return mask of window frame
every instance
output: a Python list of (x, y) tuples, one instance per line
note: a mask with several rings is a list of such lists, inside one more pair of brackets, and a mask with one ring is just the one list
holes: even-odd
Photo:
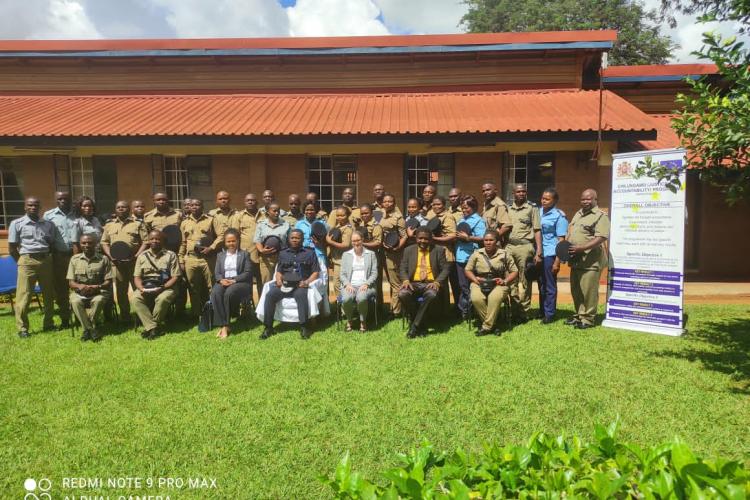
[[(551, 151), (544, 152), (540, 151), (533, 151), (524, 153), (509, 153), (503, 173), (503, 183), (502, 196), (505, 202), (509, 204), (514, 203), (513, 188), (517, 183), (522, 183), (527, 186), (529, 202), (530, 201), (538, 205), (541, 192), (537, 193), (533, 192), (534, 186), (529, 187), (529, 166), (535, 163), (529, 161), (530, 156), (532, 158), (548, 159), (551, 165), (545, 168), (550, 168), (552, 173), (552, 180), (541, 188), (542, 190), (555, 184), (555, 173), (556, 157), (555, 152)], [(518, 166), (517, 159), (523, 157), (523, 166)], [(522, 179), (519, 180), (518, 173), (522, 171)], [(536, 166), (541, 167), (541, 163)]]
[[(455, 153), (420, 153), (418, 154), (406, 154), (404, 162), (404, 207), (409, 199), (414, 197), (421, 199), (424, 188), (428, 185), (436, 186), (437, 194), (447, 197), (449, 192), (455, 185)], [(447, 170), (450, 170), (450, 177), (452, 180), (448, 183), (440, 183), (441, 171), (445, 177)], [(436, 165), (442, 159), (446, 159), (450, 158), (450, 166), (447, 168), (442, 168)], [(427, 172), (427, 183), (419, 183), (419, 172)], [(415, 172), (415, 182), (411, 183), (410, 174), (413, 169)], [(426, 164), (426, 168), (420, 165), (420, 159), (424, 159), (422, 163)], [(433, 180), (433, 173), (437, 174), (437, 181)], [(412, 158), (414, 161), (415, 167), (412, 169)]]
[[(24, 205), (25, 201), (24, 197), (23, 168), (20, 158), (14, 157), (0, 157), (0, 204), (2, 204), (2, 213), (0, 213), (0, 230), (7, 230), (12, 220), (22, 217), (24, 214)], [(14, 172), (16, 184), (6, 184), (5, 168), (10, 167)], [(14, 188), (20, 192), (21, 200), (8, 199), (5, 191)], [(18, 214), (8, 214), (8, 206), (11, 203), (19, 203), (22, 211)]]
[[(346, 188), (354, 189), (355, 201), (355, 207), (358, 203), (358, 159), (356, 154), (332, 154), (330, 155), (307, 155), (305, 163), (306, 169), (306, 176), (308, 191), (316, 193), (321, 207), (329, 213), (343, 202), (340, 195), (336, 197), (337, 191), (341, 193)], [(349, 178), (346, 183), (335, 182), (337, 173), (347, 172)], [(323, 188), (330, 190), (330, 196), (323, 196)], [(337, 165), (341, 166), (351, 164), (352, 168), (341, 168), (337, 169)], [(324, 173), (329, 173), (330, 181), (324, 181)], [(324, 163), (328, 163), (329, 167), (325, 168)]]

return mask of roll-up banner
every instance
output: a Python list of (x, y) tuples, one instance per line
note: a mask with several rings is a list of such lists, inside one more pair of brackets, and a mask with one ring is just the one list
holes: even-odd
[(610, 260), (606, 314), (603, 326), (676, 336), (684, 332), (683, 294), (684, 290), (684, 240), (686, 215), (684, 170), (680, 175), (681, 187), (675, 194), (651, 177), (635, 178), (636, 166), (648, 157), (655, 163), (674, 168), (682, 168), (685, 161), (685, 150), (670, 149), (618, 154), (613, 154), (612, 194), (610, 211), (611, 225), (609, 246)]

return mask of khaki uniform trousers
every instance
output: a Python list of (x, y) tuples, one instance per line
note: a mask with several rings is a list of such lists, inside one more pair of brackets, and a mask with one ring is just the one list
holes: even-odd
[(213, 268), (212, 263), (216, 259), (208, 258), (204, 258), (188, 255), (185, 258), (185, 273), (188, 284), (191, 307), (193, 316), (199, 315), (202, 310), (204, 305), (209, 299), (210, 295), (210, 291), (213, 285)]
[(492, 330), (495, 326), (497, 318), (509, 292), (508, 286), (496, 286), (490, 294), (485, 296), (478, 285), (472, 283), (470, 287), (470, 297), (473, 307), (481, 321), (483, 330)]
[(123, 317), (126, 318), (130, 315), (130, 305), (128, 296), (129, 288), (133, 281), (133, 276), (135, 263), (134, 259), (129, 261), (120, 263), (117, 265), (112, 264), (115, 272), (114, 285), (117, 304)]
[(264, 284), (274, 279), (275, 268), (278, 261), (278, 253), (268, 256), (260, 255), (259, 258), (260, 275), (262, 280), (261, 289)]
[(81, 324), (84, 331), (89, 331), (95, 328), (97, 319), (103, 308), (109, 298), (108, 294), (99, 294), (91, 297), (89, 300), (85, 300), (77, 294), (72, 292), (69, 297), (71, 307), (75, 316)]
[(593, 268), (576, 268), (574, 266), (571, 270), (570, 281), (571, 292), (574, 303), (574, 318), (585, 324), (593, 325), (595, 320), (598, 304), (598, 299), (599, 281), (602, 269), (598, 266)]
[(154, 294), (145, 294), (135, 289), (131, 299), (131, 306), (139, 318), (145, 330), (151, 330), (163, 323), (169, 310), (170, 305), (175, 302), (179, 291), (179, 285), (163, 291), (157, 296)]
[(385, 274), (390, 286), (390, 290), (391, 310), (394, 315), (400, 314), (402, 309), (399, 297), (399, 291), (403, 282), (399, 277), (399, 271), (402, 254), (402, 251), (396, 252), (385, 251)]
[[(18, 267), (17, 279), (15, 309), (16, 328), (20, 331), (29, 329), (28, 312), (35, 284), (37, 280), (42, 290), (44, 313), (44, 320), (43, 324), (45, 329), (54, 326), (53, 316), (54, 312), (54, 293), (52, 257), (47, 254), (40, 254), (30, 255), (20, 255), (17, 265)], [(69, 315), (67, 308), (64, 314)], [(67, 302), (67, 291), (66, 293), (66, 304)]]
[(528, 281), (525, 275), (525, 267), (527, 260), (535, 255), (534, 245), (530, 244), (509, 244), (504, 248), (513, 259), (518, 271), (518, 278), (510, 284), (510, 295), (514, 310), (522, 316), (526, 316), (530, 313), (533, 284)]
[(67, 274), (68, 268), (72, 255), (71, 253), (55, 253), (52, 257), (52, 268), (54, 287), (55, 300), (57, 303), (59, 316), (64, 323), (68, 322), (70, 318), (70, 309), (69, 296), (70, 290), (68, 285)]

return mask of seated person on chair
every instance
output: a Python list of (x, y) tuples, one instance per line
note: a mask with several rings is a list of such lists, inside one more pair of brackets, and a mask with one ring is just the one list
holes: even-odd
[[(422, 321), (432, 301), (437, 297), (441, 287), (445, 285), (450, 269), (447, 262), (444, 247), (433, 244), (431, 231), (425, 227), (420, 227), (415, 231), (416, 244), (407, 247), (403, 254), (400, 266), (400, 275), (403, 282), (398, 295), (401, 302), (405, 307), (412, 322), (407, 333), (407, 338), (414, 338), (420, 334)], [(417, 308), (417, 301), (419, 297), (423, 299)]]
[(73, 313), (82, 326), (83, 332), (81, 341), (91, 340), (95, 342), (102, 338), (96, 328), (96, 321), (103, 307), (112, 297), (111, 290), (113, 277), (113, 270), (111, 262), (107, 257), (97, 251), (97, 239), (94, 234), (83, 234), (80, 238), (78, 243), (83, 252), (73, 256), (70, 260), (66, 276), (71, 291), (70, 296), (70, 303)]
[(512, 257), (498, 246), (498, 231), (487, 231), (483, 238), (483, 248), (475, 250), (469, 258), (465, 268), (465, 275), (470, 284), (470, 297), (472, 305), (483, 324), (475, 335), (482, 336), (491, 333), (494, 327), (500, 310), (509, 293), (509, 285), (518, 277), (518, 269)]
[(249, 254), (239, 248), (240, 240), (240, 233), (235, 229), (228, 229), (223, 236), (223, 251), (218, 255), (214, 271), (215, 283), (209, 295), (213, 310), (213, 324), (222, 326), (216, 336), (222, 339), (226, 338), (230, 332), (229, 324), (232, 310), (237, 310), (243, 301), (252, 296), (252, 265)]
[(360, 331), (365, 332), (370, 303), (376, 295), (375, 286), (378, 274), (378, 261), (375, 252), (367, 249), (363, 246), (364, 236), (356, 229), (352, 234), (351, 239), (352, 249), (347, 251), (343, 254), (339, 279), (339, 284), (341, 300), (341, 305), (347, 318), (346, 331), (352, 331), (352, 323), (355, 318), (355, 309), (358, 313), (360, 324)]
[(137, 257), (134, 270), (134, 278), (135, 290), (131, 299), (131, 306), (139, 318), (144, 328), (141, 336), (145, 339), (152, 340), (160, 335), (160, 329), (164, 322), (169, 308), (177, 300), (181, 272), (177, 256), (174, 252), (164, 248), (165, 236), (160, 230), (153, 230), (148, 234), (149, 249)]
[(302, 247), (303, 237), (303, 232), (297, 228), (289, 232), (288, 247), (279, 252), (278, 263), (274, 275), (274, 283), (269, 287), (264, 304), (264, 318), (265, 328), (260, 338), (265, 340), (274, 334), (273, 325), (275, 309), (278, 302), (287, 297), (293, 298), (297, 304), (299, 321), (302, 339), (308, 339), (311, 335), (307, 322), (308, 318), (308, 286), (317, 279), (320, 271), (318, 259), (314, 250)]

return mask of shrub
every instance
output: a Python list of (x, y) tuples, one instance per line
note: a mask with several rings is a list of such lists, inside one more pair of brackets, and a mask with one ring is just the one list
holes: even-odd
[(696, 456), (685, 443), (678, 439), (654, 447), (643, 449), (639, 446), (618, 441), (616, 435), (618, 421), (606, 426), (596, 425), (593, 443), (585, 443), (577, 437), (551, 436), (544, 433), (533, 434), (526, 446), (506, 446), (486, 445), (481, 453), (469, 453), (459, 449), (452, 453), (436, 452), (428, 441), (406, 454), (398, 454), (399, 466), (382, 473), (385, 483), (381, 485), (374, 483), (352, 470), (349, 454), (345, 454), (332, 477), (321, 476), (320, 480), (331, 487), (336, 498), (347, 499), (468, 499), (515, 498), (606, 498), (693, 499), (714, 498), (743, 499), (750, 496), (750, 476), (740, 462), (722, 459), (704, 460)]

